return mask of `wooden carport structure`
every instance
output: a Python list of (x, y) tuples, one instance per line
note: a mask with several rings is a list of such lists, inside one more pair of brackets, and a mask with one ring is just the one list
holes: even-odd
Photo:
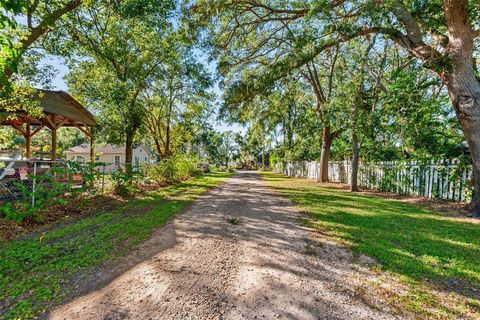
[(0, 125), (11, 126), (17, 130), (26, 140), (26, 158), (31, 159), (31, 141), (33, 136), (46, 127), (51, 130), (51, 161), (57, 160), (57, 130), (62, 127), (75, 127), (82, 131), (90, 140), (90, 156), (92, 163), (94, 160), (94, 132), (95, 118), (89, 111), (71, 96), (67, 93), (63, 91), (39, 90), (41, 94), (40, 106), (42, 110), (42, 116), (37, 117), (26, 114), (23, 112), (17, 112), (14, 117), (8, 118), (0, 118)]

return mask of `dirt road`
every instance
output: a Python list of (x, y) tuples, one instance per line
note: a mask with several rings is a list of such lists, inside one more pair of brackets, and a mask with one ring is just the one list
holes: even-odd
[[(319, 244), (312, 240), (312, 232), (300, 224), (301, 215), (291, 202), (267, 188), (257, 173), (241, 172), (221, 187), (205, 195), (184, 213), (180, 215), (128, 257), (122, 260), (107, 273), (116, 275), (108, 283), (53, 310), (49, 319), (292, 319), (389, 319), (394, 317), (385, 308), (374, 307), (358, 294), (358, 286), (362, 276), (370, 272), (358, 257), (332, 243)], [(105, 280), (103, 275), (92, 276), (90, 281)]]

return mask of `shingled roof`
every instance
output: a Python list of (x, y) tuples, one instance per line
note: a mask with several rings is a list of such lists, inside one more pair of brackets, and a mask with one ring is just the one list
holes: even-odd
[(43, 92), (43, 96), (41, 100), (41, 106), (44, 112), (55, 114), (68, 118), (75, 121), (79, 124), (91, 125), (95, 125), (95, 119), (92, 113), (91, 113), (68, 93), (63, 91), (41, 90)]
[[(125, 152), (125, 146), (117, 145), (107, 144), (103, 146), (95, 146), (95, 153), (108, 154), (124, 154)], [(65, 151), (65, 153), (69, 154), (74, 153), (89, 153), (90, 148), (90, 144), (85, 143), (71, 148), (70, 149)], [(136, 149), (140, 147), (142, 147), (142, 145), (138, 145), (133, 149)], [(143, 148), (144, 150), (148, 152), (147, 148)]]

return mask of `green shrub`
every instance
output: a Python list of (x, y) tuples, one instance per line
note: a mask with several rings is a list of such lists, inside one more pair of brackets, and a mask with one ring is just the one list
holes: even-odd
[(278, 165), (282, 164), (282, 158), (277, 154), (274, 153), (270, 155), (270, 167), (274, 168)]
[(220, 172), (224, 172), (233, 173), (235, 172), (235, 168), (231, 167), (224, 166), (220, 166), (213, 171)]
[[(38, 175), (29, 177), (31, 182), (35, 178), (35, 189), (34, 191), (31, 184), (17, 181), (13, 181), (12, 188), (15, 188), (17, 194), (16, 199), (0, 207), (0, 211), (6, 219), (14, 221), (19, 224), (23, 224), (26, 218), (32, 218), (39, 221), (43, 218), (40, 209), (51, 204), (58, 203), (66, 200), (59, 197), (69, 189), (68, 183), (61, 182), (54, 176), (62, 176), (67, 174), (66, 169), (54, 168), (51, 173), (45, 173)], [(34, 206), (30, 205), (33, 197), (35, 198)]]
[(1, 212), (2, 212), (5, 219), (14, 221), (19, 224), (23, 224), (24, 219), (31, 217), (37, 219), (37, 220), (42, 218), (38, 213), (36, 209), (29, 206), (28, 204), (20, 202), (12, 203), (14, 202), (9, 202), (1, 208)]
[(165, 159), (154, 165), (149, 168), (147, 175), (147, 180), (152, 181), (159, 184), (171, 184), (176, 183), (201, 174), (202, 173), (201, 168), (197, 167), (199, 162), (196, 158), (185, 155), (180, 155), (166, 159)]
[(139, 191), (139, 182), (143, 177), (143, 173), (140, 171), (133, 171), (130, 173), (124, 172), (123, 170), (119, 170), (111, 175), (111, 178), (113, 183), (114, 193), (121, 196), (127, 196)]
[(174, 158), (175, 164), (177, 171), (177, 178), (180, 182), (181, 181), (188, 179), (188, 178), (200, 175), (202, 172), (198, 165), (199, 165), (199, 160), (193, 157), (183, 156), (178, 156)]
[[(68, 200), (62, 197), (66, 193), (85, 192), (95, 193), (95, 181), (100, 178), (100, 174), (95, 168), (104, 165), (101, 163), (97, 163), (92, 167), (84, 164), (71, 162), (67, 165), (59, 164), (43, 172), (41, 165), (37, 163), (37, 175), (29, 175), (28, 181), (13, 181), (11, 187), (15, 194), (15, 199), (0, 207), (0, 212), (4, 218), (22, 224), (26, 218), (32, 218), (38, 221), (43, 219), (42, 213), (42, 209), (49, 206), (57, 203), (62, 205), (66, 205)], [(83, 175), (83, 182), (79, 189), (75, 185), (72, 176), (76, 174)], [(35, 199), (33, 208), (32, 203), (33, 197)], [(35, 188), (32, 187), (35, 182)]]
[(147, 176), (148, 180), (155, 182), (159, 184), (171, 184), (176, 182), (176, 169), (174, 161), (171, 159), (165, 159), (149, 168)]

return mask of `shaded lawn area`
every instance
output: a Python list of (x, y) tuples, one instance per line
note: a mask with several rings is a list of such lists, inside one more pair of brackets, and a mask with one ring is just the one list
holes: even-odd
[(68, 282), (80, 271), (100, 265), (108, 260), (127, 254), (131, 249), (150, 237), (155, 229), (164, 224), (174, 215), (182, 211), (202, 194), (223, 182), (233, 174), (229, 173), (211, 173), (152, 192), (147, 197), (130, 201), (113, 212), (98, 214), (54, 229), (44, 233), (11, 241), (0, 247), (0, 318), (13, 319), (33, 318), (46, 309), (61, 302), (69, 292)]
[(381, 264), (381, 268), (396, 274), (411, 284), (423, 280), (427, 280), (444, 290), (451, 290), (472, 299), (476, 309), (479, 307), (478, 301), (480, 285), (480, 224), (473, 219), (449, 217), (431, 212), (414, 205), (377, 196), (351, 193), (344, 190), (324, 187), (311, 180), (291, 178), (271, 173), (263, 173), (266, 182), (298, 204), (310, 217), (306, 223), (339, 242), (349, 245), (353, 250), (376, 258)]

